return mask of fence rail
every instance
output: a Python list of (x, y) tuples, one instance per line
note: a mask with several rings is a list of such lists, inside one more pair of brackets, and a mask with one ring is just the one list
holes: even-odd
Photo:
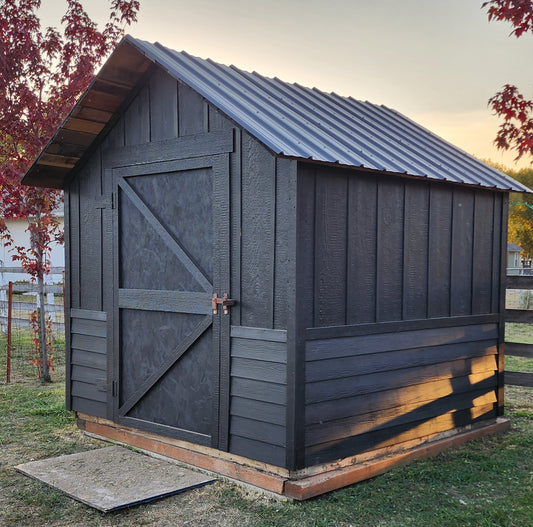
[[(506, 323), (533, 324), (533, 310), (519, 309), (506, 309), (505, 314), (505, 319)], [(509, 371), (505, 370), (505, 383), (511, 385), (529, 387), (533, 387), (533, 373)], [(506, 355), (520, 357), (533, 358), (533, 344), (510, 342), (505, 342), (505, 351)], [(520, 290), (533, 291), (533, 276), (512, 276), (507, 276), (507, 290)]]

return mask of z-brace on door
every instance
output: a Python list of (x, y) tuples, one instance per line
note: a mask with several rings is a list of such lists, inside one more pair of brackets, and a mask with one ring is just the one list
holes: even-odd
[(229, 388), (229, 317), (222, 308), (213, 313), (213, 296), (222, 297), (229, 292), (229, 162), (226, 154), (207, 157), (168, 161), (113, 169), (116, 196), (115, 229), (115, 275), (118, 279), (115, 291), (115, 350), (119, 350), (115, 363), (115, 418), (122, 424), (227, 451)]

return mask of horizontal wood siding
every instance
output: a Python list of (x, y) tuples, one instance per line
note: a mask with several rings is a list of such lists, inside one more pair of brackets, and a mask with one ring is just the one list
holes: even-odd
[(499, 277), (494, 256), (500, 248), (501, 198), (495, 193), (446, 184), (433, 183), (327, 167), (308, 167), (300, 164), (298, 185), (309, 189), (312, 201), (299, 218), (298, 234), (306, 243), (300, 253), (313, 273), (301, 287), (313, 292), (313, 305), (304, 307), (312, 311), (312, 327), (321, 327), (456, 316), (467, 316), (499, 312), (495, 300), (499, 292)]
[(231, 388), (230, 411), (230, 438), (229, 449), (232, 453), (280, 466), (285, 465), (287, 386), (287, 354), (286, 331), (278, 330), (267, 330), (260, 328), (233, 327), (231, 334)]
[(71, 338), (70, 390), (71, 394), (71, 409), (100, 417), (107, 417), (107, 403), (110, 396), (107, 392), (108, 388), (107, 345), (107, 317), (105, 312), (88, 310), (72, 309), (70, 318)]
[(306, 345), (306, 384), (305, 439), (306, 465), (311, 465), (403, 442), (416, 437), (441, 432), (466, 424), (496, 416), (498, 325), (494, 323), (477, 324), (463, 326), (417, 329), (379, 334), (309, 340)]

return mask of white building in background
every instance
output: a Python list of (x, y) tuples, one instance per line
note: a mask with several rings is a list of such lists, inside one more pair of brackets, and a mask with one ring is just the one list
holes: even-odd
[[(0, 285), (4, 285), (11, 281), (31, 281), (31, 277), (25, 274), (8, 272), (3, 271), (2, 268), (6, 268), (21, 267), (20, 261), (12, 259), (16, 252), (12, 250), (1, 243), (0, 252)], [(50, 257), (50, 263), (55, 272), (45, 277), (45, 283), (59, 283), (62, 279), (62, 270), (64, 269), (65, 259), (64, 246), (53, 242)], [(30, 247), (30, 239), (29, 234), (26, 230), (28, 226), (27, 220), (21, 219), (15, 220), (7, 220), (6, 223), (13, 239), (13, 246), (19, 246)], [(63, 208), (56, 213), (60, 219), (61, 228), (63, 229), (64, 215)]]

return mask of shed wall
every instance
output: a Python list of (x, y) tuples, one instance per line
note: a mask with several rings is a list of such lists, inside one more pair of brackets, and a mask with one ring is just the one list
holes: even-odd
[[(220, 389), (230, 397), (229, 434), (229, 451), (284, 467), (286, 435), (285, 417), (287, 398), (286, 376), (287, 348), (287, 324), (294, 288), (291, 272), (295, 217), (295, 161), (277, 160), (251, 136), (236, 129), (234, 151), (230, 156), (231, 276), (230, 296), (238, 302), (231, 312), (230, 380)], [(129, 154), (142, 163), (144, 146), (178, 138), (197, 137), (201, 141), (208, 133), (232, 129), (235, 125), (192, 90), (156, 68), (152, 75), (123, 110), (107, 135), (66, 189), (67, 244), (68, 258), (67, 269), (72, 317), (70, 344), (71, 369), (67, 389), (67, 404), (74, 410), (101, 417), (113, 418), (113, 383), (117, 378), (117, 339), (113, 337), (116, 327), (113, 293), (116, 278), (113, 274), (113, 221), (112, 217), (113, 189), (110, 167), (128, 161), (127, 149), (136, 146)], [(91, 334), (94, 316), (100, 316), (98, 335)], [(77, 377), (83, 363), (83, 380)]]
[(302, 298), (307, 315), (301, 315), (300, 329), (304, 334), (302, 349), (305, 372), (303, 439), (305, 446), (298, 464), (307, 466), (422, 437), (496, 416), (497, 407), (502, 220), (505, 202), (501, 194), (455, 186), (299, 164), (298, 193), (298, 214), (299, 259), (309, 264), (298, 279), (298, 296)]

